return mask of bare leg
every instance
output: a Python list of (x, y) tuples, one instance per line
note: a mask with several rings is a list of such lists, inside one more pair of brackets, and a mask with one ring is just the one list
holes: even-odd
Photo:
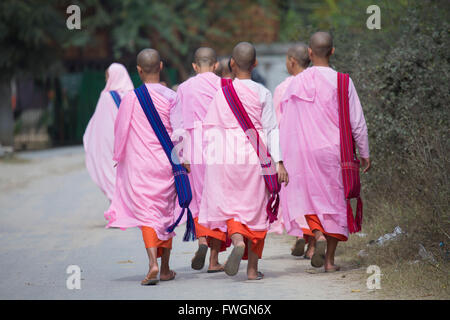
[[(307, 250), (305, 256), (310, 259), (311, 259), (314, 253), (317, 241), (317, 239), (316, 238), (312, 236), (308, 236), (308, 243)], [(319, 241), (324, 241), (326, 240), (324, 236), (323, 235), (318, 238)]]
[(339, 267), (334, 264), (334, 261), (336, 249), (338, 244), (338, 240), (337, 239), (333, 237), (328, 236), (326, 237), (327, 241), (327, 249), (325, 257), (325, 271), (336, 271), (340, 269)]
[(165, 248), (163, 248), (163, 252), (161, 258), (161, 268), (160, 277), (161, 281), (164, 281), (171, 280), (175, 277), (176, 273), (174, 271), (170, 270), (169, 264), (171, 249)]
[(312, 255), (313, 256), (316, 244), (316, 238), (312, 236), (308, 236), (308, 240), (307, 249), (305, 254), (305, 258), (307, 258), (311, 259)]
[(203, 244), (206, 245), (207, 245), (207, 239), (205, 235), (204, 237), (200, 237), (198, 238), (198, 242), (199, 246)]
[(314, 229), (316, 230), (313, 230), (314, 237), (316, 241), (323, 239), (325, 239), (324, 235), (320, 230)]
[(241, 247), (245, 247), (244, 236), (238, 233), (235, 233), (231, 235), (231, 237), (232, 243), (234, 247), (240, 246)]
[(219, 258), (218, 258), (220, 250), (222, 245), (222, 241), (214, 238), (210, 238), (211, 247), (210, 254), (210, 259), (209, 263), (210, 263), (208, 270), (223, 270), (223, 266), (219, 263)]
[(248, 241), (248, 258), (247, 275), (249, 280), (252, 280), (261, 279), (262, 274), (258, 272), (258, 262), (259, 258), (258, 255), (251, 250), (252, 246), (252, 245), (251, 241)]
[(156, 279), (159, 272), (159, 269), (157, 259), (157, 248), (155, 247), (153, 248), (146, 248), (147, 253), (149, 258), (149, 269), (146, 279)]

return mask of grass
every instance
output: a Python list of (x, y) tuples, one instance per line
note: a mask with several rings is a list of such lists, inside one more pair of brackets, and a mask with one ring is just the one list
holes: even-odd
[[(418, 226), (421, 222), (417, 215), (423, 216), (423, 212), (406, 212), (401, 210), (401, 206), (396, 206), (374, 199), (366, 201), (366, 217), (367, 222), (363, 223), (362, 233), (368, 234), (364, 238), (353, 234), (347, 243), (341, 245), (341, 250), (337, 252), (346, 260), (354, 264), (364, 267), (371, 265), (376, 265), (380, 267), (382, 272), (380, 298), (385, 299), (450, 299), (450, 261), (445, 253), (445, 249), (440, 248), (437, 240), (427, 241), (426, 234), (418, 234), (414, 232), (419, 230)], [(396, 225), (400, 226), (406, 233), (390, 241), (385, 242), (382, 246), (374, 245), (367, 245), (372, 241), (387, 233), (391, 233)], [(432, 256), (434, 260), (425, 259), (419, 253), (421, 243)], [(368, 256), (362, 257), (357, 255), (363, 249)], [(361, 278), (367, 278), (367, 274), (362, 274)], [(395, 215), (395, 219), (388, 218)]]

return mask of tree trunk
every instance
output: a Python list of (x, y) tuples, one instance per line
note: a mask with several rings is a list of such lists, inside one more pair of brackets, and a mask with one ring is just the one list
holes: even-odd
[(0, 83), (0, 144), (4, 146), (14, 146), (14, 120), (13, 113), (11, 105), (11, 85), (10, 80), (1, 80)]

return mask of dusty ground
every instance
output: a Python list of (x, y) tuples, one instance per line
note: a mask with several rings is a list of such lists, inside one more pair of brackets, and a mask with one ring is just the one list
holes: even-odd
[[(125, 231), (104, 228), (105, 224), (103, 213), (108, 206), (107, 200), (90, 179), (84, 165), (84, 155), (82, 147), (69, 147), (44, 151), (19, 153), (15, 159), (8, 161), (0, 161), (0, 299), (377, 299), (381, 298), (382, 290), (375, 292), (366, 289), (366, 271), (344, 264), (344, 271), (333, 274), (310, 273), (311, 267), (309, 261), (290, 256), (290, 248), (293, 241), (292, 237), (270, 234), (267, 239), (263, 258), (260, 263), (260, 269), (267, 275), (263, 281), (246, 281), (245, 272), (246, 262), (241, 263), (241, 270), (236, 277), (228, 277), (224, 274), (207, 274), (205, 270), (199, 272), (190, 269), (190, 261), (196, 248), (196, 242), (185, 243), (180, 240), (184, 231), (181, 227), (175, 240), (170, 267), (179, 273), (175, 281), (161, 283), (154, 287), (142, 287), (139, 282), (146, 275), (148, 262), (139, 229), (130, 229)], [(68, 265), (79, 265), (82, 270), (81, 290), (68, 290), (66, 284)], [(227, 253), (221, 253), (221, 261), (225, 261)]]

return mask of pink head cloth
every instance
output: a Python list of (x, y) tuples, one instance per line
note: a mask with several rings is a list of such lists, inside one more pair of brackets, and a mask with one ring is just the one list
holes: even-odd
[(128, 73), (124, 65), (117, 63), (112, 63), (107, 70), (108, 74), (108, 78), (107, 82), (103, 91), (111, 91), (113, 90), (121, 92), (127, 92), (134, 89), (134, 86)]

